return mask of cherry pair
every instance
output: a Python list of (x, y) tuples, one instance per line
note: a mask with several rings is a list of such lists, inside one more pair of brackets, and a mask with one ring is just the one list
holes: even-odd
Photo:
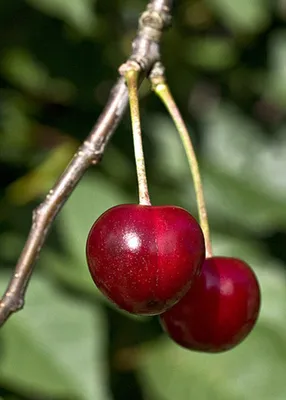
[(258, 282), (251, 268), (241, 260), (223, 257), (212, 257), (205, 260), (205, 246), (203, 233), (198, 223), (187, 211), (179, 207), (169, 206), (120, 205), (112, 208), (104, 213), (94, 224), (89, 234), (86, 251), (88, 264), (93, 280), (101, 291), (120, 308), (132, 313), (144, 315), (160, 315), (160, 320), (163, 327), (173, 340), (184, 347), (194, 350), (213, 352), (224, 351), (233, 347), (242, 341), (252, 329), (257, 319), (260, 303), (260, 292)]
[[(241, 342), (252, 329), (257, 319), (260, 303), (260, 292), (258, 283), (254, 274), (248, 265), (242, 261), (232, 258), (212, 257), (211, 243), (206, 209), (198, 163), (187, 129), (164, 78), (163, 68), (157, 65), (156, 72), (150, 74), (153, 89), (163, 102), (174, 122), (186, 152), (193, 178), (201, 227), (193, 217), (184, 209), (172, 206), (155, 207), (151, 205), (146, 176), (141, 132), (138, 93), (138, 84), (139, 70), (133, 62), (128, 62), (120, 67), (120, 72), (125, 78), (128, 88), (135, 158), (138, 182), (139, 205), (123, 205), (114, 207), (107, 211), (95, 222), (89, 234), (86, 251), (89, 268), (94, 282), (107, 297), (121, 308), (132, 313), (146, 315), (160, 315), (161, 324), (172, 339), (188, 349), (211, 352), (217, 352), (229, 349)], [(209, 257), (205, 259), (205, 252)]]

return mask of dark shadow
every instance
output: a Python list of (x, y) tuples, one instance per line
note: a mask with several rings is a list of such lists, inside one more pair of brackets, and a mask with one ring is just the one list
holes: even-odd
[(76, 398), (66, 397), (57, 397), (45, 395), (31, 391), (25, 393), (22, 389), (17, 389), (15, 388), (10, 385), (2, 384), (0, 381), (0, 396), (5, 400), (76, 400)]
[(280, 260), (286, 263), (286, 245), (285, 247), (286, 239), (286, 232), (284, 231), (276, 231), (266, 236), (261, 238), (261, 240), (264, 244), (268, 251), (272, 257)]

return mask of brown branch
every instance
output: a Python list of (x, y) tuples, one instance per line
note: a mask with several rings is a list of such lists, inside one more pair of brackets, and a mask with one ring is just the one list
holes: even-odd
[[(78, 150), (60, 178), (41, 204), (34, 210), (32, 224), (28, 238), (20, 256), (9, 284), (0, 302), (0, 327), (8, 319), (11, 314), (23, 308), (25, 293), (37, 258), (55, 218), (76, 186), (86, 170), (92, 164), (97, 164), (100, 160), (106, 145), (125, 112), (128, 100), (128, 96), (124, 78), (120, 77), (111, 92), (110, 97), (100, 117), (85, 141)], [(132, 53), (127, 62), (137, 62), (142, 78), (148, 73), (156, 61), (160, 60), (160, 41), (163, 30), (169, 26), (171, 18), (171, 11), (173, 0), (151, 0), (148, 5), (146, 10), (139, 19), (138, 33), (132, 45)]]

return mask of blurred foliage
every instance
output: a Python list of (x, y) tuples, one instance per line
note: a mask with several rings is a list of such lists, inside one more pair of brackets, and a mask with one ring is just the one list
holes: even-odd
[[(216, 400), (284, 400), (286, 396), (286, 307), (286, 173), (286, 6), (284, 0), (183, 0), (176, 2), (173, 28), (164, 36), (162, 52), (169, 82), (193, 137), (201, 164), (216, 254), (239, 256), (253, 266), (261, 282), (263, 302), (259, 323), (248, 339), (235, 350), (219, 355), (192, 353), (178, 347), (164, 336), (156, 318), (136, 318), (118, 311), (104, 299), (91, 282), (85, 260), (85, 242), (90, 226), (105, 209), (118, 203), (138, 201), (129, 117), (125, 118), (108, 147), (100, 166), (91, 169), (80, 183), (62, 211), (43, 250), (29, 288), (25, 309), (11, 318), (0, 332), (0, 399), (15, 400), (120, 400), (124, 399), (165, 400), (211, 399)], [(1, 0), (0, 5), (0, 245), (0, 287), (4, 290), (29, 230), (32, 210), (56, 180), (78, 145), (88, 133), (104, 105), (120, 64), (129, 54), (131, 40), (136, 30), (138, 16), (147, 3), (141, 0)], [(185, 157), (173, 126), (163, 107), (145, 84), (142, 93), (142, 122), (144, 127), (147, 170), (153, 204), (178, 204), (196, 213), (193, 188)]]

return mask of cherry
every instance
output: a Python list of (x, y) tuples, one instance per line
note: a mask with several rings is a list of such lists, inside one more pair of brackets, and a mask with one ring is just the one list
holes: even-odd
[(194, 277), (198, 274), (204, 259), (205, 250), (203, 234), (197, 221), (185, 210), (179, 207), (171, 206), (156, 206), (128, 204), (116, 206), (108, 210), (95, 222), (90, 231), (87, 241), (86, 252), (89, 269), (94, 282), (103, 293), (120, 308), (132, 313), (144, 315), (155, 315), (163, 312), (176, 303), (188, 290)]
[(164, 329), (176, 343), (184, 347), (192, 350), (208, 352), (221, 352), (232, 348), (239, 344), (250, 332), (256, 323), (260, 306), (260, 291), (257, 279), (251, 268), (244, 262), (238, 259), (223, 257), (212, 257), (205, 260), (200, 274), (187, 293), (175, 306), (160, 316), (160, 320)]

